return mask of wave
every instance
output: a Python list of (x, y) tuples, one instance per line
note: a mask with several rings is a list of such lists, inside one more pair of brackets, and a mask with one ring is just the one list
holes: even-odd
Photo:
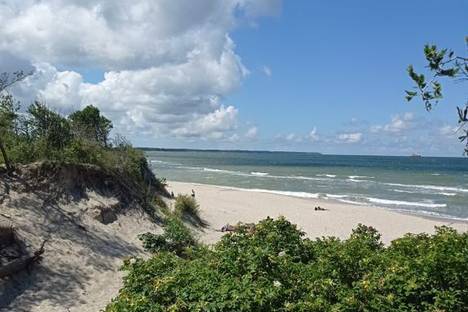
[(440, 192), (441, 193), (436, 193), (438, 194), (446, 196), (455, 196), (458, 194), (454, 193)]
[(354, 201), (345, 199), (337, 199), (337, 201), (349, 204), (358, 205), (367, 205), (367, 203), (363, 202)]
[[(409, 191), (405, 190), (393, 189), (394, 192), (402, 193), (415, 194), (428, 194), (427, 192), (415, 191)], [(456, 196), (457, 194), (458, 193), (442, 192), (437, 192), (432, 194), (436, 195), (451, 196)]]
[(402, 193), (415, 194), (420, 194), (420, 192), (414, 191), (401, 190), (397, 189), (393, 189), (394, 192)]
[(392, 186), (396, 186), (410, 188), (415, 188), (433, 190), (440, 191), (459, 192), (468, 192), (468, 189), (459, 188), (455, 187), (450, 187), (431, 185), (413, 185), (394, 183), (381, 183), (383, 184)]
[(325, 197), (333, 199), (337, 199), (344, 198), (348, 197), (348, 195), (343, 195), (329, 194), (325, 194)]
[(264, 177), (269, 175), (269, 173), (261, 172), (257, 172), (253, 171), (249, 173), (252, 175), (257, 176)]
[(375, 177), (369, 176), (364, 176), (356, 175), (352, 175), (347, 177), (350, 179), (372, 179)]
[(255, 192), (266, 193), (280, 195), (295, 197), (302, 198), (311, 198), (316, 199), (320, 198), (320, 194), (318, 193), (299, 192), (289, 191), (267, 190), (269, 189), (254, 189), (234, 188), (230, 187), (230, 189), (235, 189), (244, 191)]
[(361, 180), (349, 178), (349, 179), (346, 180), (348, 181), (358, 183), (364, 182), (368, 182), (368, 180)]
[(151, 163), (165, 164), (170, 165), (182, 165), (182, 164), (170, 162), (164, 161), (153, 159), (151, 159), (150, 162)]
[(370, 197), (366, 197), (367, 200), (372, 203), (379, 204), (387, 205), (404, 206), (426, 207), (431, 208), (442, 208), (448, 206), (445, 204), (439, 204), (423, 202), (413, 202), (394, 200), (383, 199)]
[(334, 178), (337, 176), (333, 174), (318, 174), (315, 176), (322, 177)]
[[(250, 174), (244, 173), (245, 172), (226, 170), (222, 169), (208, 168), (205, 167), (200, 170), (202, 170), (206, 172), (221, 173), (229, 174), (233, 175), (250, 176)], [(192, 169), (199, 169), (201, 168), (199, 167), (189, 167)]]

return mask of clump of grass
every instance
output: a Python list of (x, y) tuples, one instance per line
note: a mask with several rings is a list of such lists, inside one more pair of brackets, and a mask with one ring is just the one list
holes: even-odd
[(199, 210), (199, 206), (195, 199), (196, 198), (191, 197), (193, 196), (178, 194), (175, 200), (174, 211), (175, 215), (182, 218), (191, 218), (196, 220), (200, 220)]

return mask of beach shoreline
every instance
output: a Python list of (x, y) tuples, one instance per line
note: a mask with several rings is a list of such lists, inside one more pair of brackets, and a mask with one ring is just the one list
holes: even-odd
[[(256, 222), (269, 216), (275, 218), (282, 215), (292, 222), (297, 224), (310, 238), (325, 236), (334, 236), (344, 239), (350, 236), (352, 230), (360, 223), (377, 228), (382, 235), (382, 241), (387, 244), (391, 241), (408, 233), (434, 233), (436, 226), (449, 226), (463, 232), (468, 231), (468, 221), (434, 216), (428, 216), (376, 206), (366, 205), (350, 204), (331, 199), (293, 197), (283, 194), (276, 194), (267, 190), (252, 190), (233, 187), (198, 183), (168, 181), (168, 189), (176, 194), (189, 194), (193, 188), (200, 206), (201, 215), (207, 222), (209, 226), (201, 231), (200, 238), (207, 243), (215, 243), (223, 234), (218, 230), (225, 224), (235, 224), (239, 222)], [(327, 211), (317, 211), (313, 209), (317, 206), (324, 207)]]

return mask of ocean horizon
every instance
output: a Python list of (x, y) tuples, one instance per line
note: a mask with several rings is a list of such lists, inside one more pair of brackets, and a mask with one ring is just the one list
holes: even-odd
[(373, 156), (369, 155), (337, 155), (303, 152), (223, 150), (208, 150), (145, 148), (145, 153), (153, 169), (159, 176), (174, 181), (207, 184), (265, 192), (295, 197), (330, 200), (351, 204), (381, 207), (405, 213), (461, 220), (468, 220), (468, 159), (452, 157)]

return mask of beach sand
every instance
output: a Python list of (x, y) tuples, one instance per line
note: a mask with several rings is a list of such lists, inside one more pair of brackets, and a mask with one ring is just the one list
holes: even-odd
[[(200, 233), (200, 239), (206, 243), (214, 243), (224, 234), (218, 231), (225, 224), (235, 224), (239, 222), (256, 222), (269, 216), (275, 218), (279, 216), (284, 216), (293, 223), (297, 224), (310, 238), (325, 236), (336, 236), (340, 238), (348, 238), (353, 228), (360, 223), (375, 227), (382, 235), (382, 241), (387, 244), (393, 240), (407, 233), (433, 233), (436, 226), (448, 225), (460, 231), (468, 231), (468, 222), (404, 214), (379, 207), (348, 204), (328, 200), (312, 199), (306, 199), (281, 195), (223, 187), (191, 183), (169, 182), (169, 190), (177, 194), (189, 194), (193, 188), (197, 200), (200, 205), (201, 216), (209, 225)], [(315, 211), (314, 206), (320, 206), (327, 209), (326, 211)]]

